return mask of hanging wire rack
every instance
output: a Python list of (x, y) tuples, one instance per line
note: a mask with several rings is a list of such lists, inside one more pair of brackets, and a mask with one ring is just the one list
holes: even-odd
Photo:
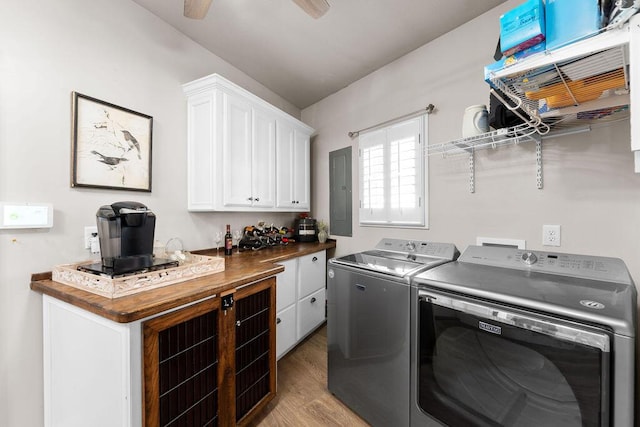
[(570, 43), (556, 50), (540, 52), (503, 68), (485, 73), (493, 94), (508, 108), (520, 116), (524, 123), (514, 127), (496, 130), (479, 135), (426, 146), (427, 155), (439, 154), (443, 155), (468, 154), (476, 150), (526, 142), (539, 142), (544, 139), (589, 130), (593, 124), (619, 121), (629, 118), (630, 91), (629, 80), (629, 29), (627, 25), (620, 28), (607, 28), (588, 38)]

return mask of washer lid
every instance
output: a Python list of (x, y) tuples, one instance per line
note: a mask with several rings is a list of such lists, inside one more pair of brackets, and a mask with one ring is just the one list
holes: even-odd
[(419, 261), (408, 259), (406, 255), (387, 253), (383, 251), (366, 251), (364, 252), (348, 255), (332, 260), (335, 264), (341, 264), (386, 274), (398, 277), (404, 277), (422, 269), (431, 264), (441, 264), (443, 260), (432, 258), (430, 261), (423, 258)]
[(330, 260), (331, 263), (344, 265), (385, 274), (396, 277), (405, 277), (446, 262), (454, 260), (460, 255), (454, 244), (397, 239), (383, 238), (376, 246), (375, 250), (371, 250), (336, 258)]
[[(416, 285), (451, 291), (569, 318), (609, 326), (617, 333), (626, 336), (635, 336), (636, 318), (636, 290), (622, 261), (614, 258), (595, 257), (567, 254), (556, 254), (564, 256), (562, 266), (557, 265), (560, 258), (547, 258), (548, 253), (535, 253), (505, 248), (491, 248), (469, 247), (457, 261), (445, 264), (416, 275), (413, 280)], [(553, 260), (555, 264), (549, 267), (533, 267), (541, 257)], [(495, 260), (505, 255), (508, 259), (508, 267)], [(526, 267), (526, 262), (531, 262), (532, 266)], [(538, 259), (533, 262), (532, 254)]]

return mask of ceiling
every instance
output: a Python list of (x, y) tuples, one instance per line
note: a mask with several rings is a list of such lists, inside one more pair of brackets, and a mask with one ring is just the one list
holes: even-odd
[(402, 56), (506, 1), (505, 0), (329, 0), (331, 8), (327, 14), (316, 20), (307, 15), (291, 0), (214, 0), (205, 19), (194, 20), (183, 17), (183, 0), (133, 0), (159, 17), (204, 47), (301, 109), (305, 108)]

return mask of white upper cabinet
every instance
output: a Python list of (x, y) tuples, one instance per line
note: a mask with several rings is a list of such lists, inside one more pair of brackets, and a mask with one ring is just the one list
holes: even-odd
[(310, 135), (302, 129), (297, 128), (285, 122), (278, 121), (276, 129), (277, 143), (277, 201), (276, 206), (282, 209), (294, 211), (306, 211), (310, 209)]
[(254, 143), (252, 153), (252, 170), (253, 206), (271, 208), (275, 206), (276, 195), (275, 179), (276, 181), (276, 121), (274, 117), (267, 112), (260, 109), (254, 109), (253, 114), (253, 127)]
[[(314, 130), (298, 120), (218, 75), (214, 74), (182, 86), (188, 98), (188, 209), (192, 211), (287, 211), (308, 210), (310, 206), (309, 140)], [(290, 144), (281, 144), (278, 132), (282, 128), (286, 128), (290, 134)], [(291, 199), (289, 204), (280, 203), (281, 198)], [(282, 188), (287, 193), (284, 197), (277, 192)]]
[(294, 170), (293, 189), (294, 199), (296, 203), (296, 209), (310, 210), (310, 148), (310, 136), (296, 129), (294, 139)]
[(244, 99), (223, 93), (223, 105), (222, 126), (223, 130), (222, 145), (222, 154), (223, 158), (221, 179), (223, 183), (222, 201), (224, 207), (251, 207), (253, 198), (252, 179), (252, 147), (253, 143), (252, 130), (252, 112), (251, 103)]
[(222, 195), (224, 208), (251, 207), (258, 207), (271, 208), (275, 206), (275, 119), (263, 110), (256, 108), (248, 101), (242, 98), (231, 96), (225, 93), (223, 97), (223, 135), (222, 140), (223, 164), (223, 190)]

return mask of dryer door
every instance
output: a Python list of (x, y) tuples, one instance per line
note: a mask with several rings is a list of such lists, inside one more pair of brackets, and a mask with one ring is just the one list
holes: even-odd
[(605, 426), (609, 425), (610, 335), (604, 330), (560, 319), (464, 297), (421, 289), (419, 297), (417, 404), (425, 413), (447, 425), (484, 426)]

